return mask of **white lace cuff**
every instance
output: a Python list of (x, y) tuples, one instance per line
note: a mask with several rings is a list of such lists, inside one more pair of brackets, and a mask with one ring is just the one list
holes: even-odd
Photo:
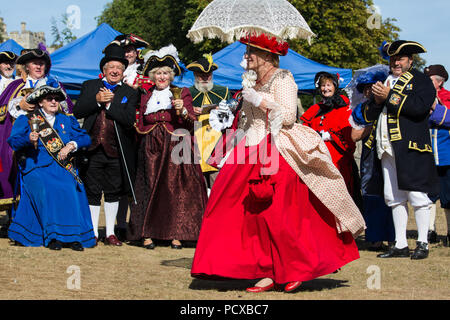
[(233, 123), (234, 119), (234, 115), (233, 114), (229, 109), (225, 111), (223, 110), (214, 109), (210, 111), (209, 123), (213, 129), (219, 132), (226, 129), (231, 127)]
[(21, 109), (19, 105), (23, 97), (16, 97), (9, 102), (8, 106), (8, 110), (11, 116), (16, 119), (21, 115), (26, 115), (27, 113), (27, 112)]

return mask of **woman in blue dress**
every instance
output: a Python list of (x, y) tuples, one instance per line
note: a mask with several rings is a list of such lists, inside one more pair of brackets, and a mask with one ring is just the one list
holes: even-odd
[(96, 245), (89, 207), (84, 187), (71, 161), (71, 154), (80, 148), (87, 147), (92, 143), (88, 135), (79, 125), (75, 118), (60, 112), (60, 101), (66, 100), (66, 95), (60, 86), (56, 88), (46, 85), (38, 88), (27, 97), (27, 102), (39, 106), (34, 111), (16, 118), (8, 143), (15, 152), (18, 160), (20, 176), (20, 201), (17, 209), (13, 211), (12, 221), (8, 231), (9, 238), (24, 246), (44, 246), (54, 250), (59, 250), (64, 246), (68, 246), (77, 251), (82, 251), (84, 247), (92, 247)]

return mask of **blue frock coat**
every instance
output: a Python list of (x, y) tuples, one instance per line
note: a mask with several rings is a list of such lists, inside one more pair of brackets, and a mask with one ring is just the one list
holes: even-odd
[[(79, 242), (85, 247), (91, 247), (95, 245), (95, 239), (89, 207), (84, 186), (78, 183), (70, 173), (53, 159), (39, 139), (36, 150), (29, 140), (30, 128), (27, 117), (22, 115), (15, 121), (8, 143), (15, 152), (25, 155), (25, 160), (19, 161), (20, 185), (20, 201), (17, 209), (13, 211), (11, 224), (8, 231), (8, 235), (10, 239), (17, 241), (26, 246), (47, 246), (53, 238), (64, 243)], [(71, 141), (75, 141), (79, 148), (88, 147), (91, 143), (90, 137), (79, 125), (75, 118), (61, 113), (57, 113), (53, 127), (65, 144)]]

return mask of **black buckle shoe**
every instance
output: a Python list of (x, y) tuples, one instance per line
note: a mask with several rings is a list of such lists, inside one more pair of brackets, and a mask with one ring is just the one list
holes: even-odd
[(381, 258), (385, 258), (404, 257), (410, 257), (409, 247), (404, 247), (406, 248), (399, 249), (394, 246), (390, 248), (389, 251), (381, 254), (377, 255), (377, 257)]
[(57, 240), (54, 239), (49, 243), (48, 248), (52, 250), (61, 250), (62, 248), (62, 242), (61, 242)]
[(72, 242), (70, 246), (71, 249), (75, 251), (83, 251), (84, 249), (81, 243), (79, 242)]
[(428, 257), (429, 253), (429, 250), (427, 244), (428, 243), (417, 241), (417, 245), (412, 255), (411, 254), (411, 259), (416, 260), (424, 259)]

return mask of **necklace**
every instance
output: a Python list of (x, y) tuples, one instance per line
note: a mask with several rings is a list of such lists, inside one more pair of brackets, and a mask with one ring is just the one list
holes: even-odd
[(274, 69), (276, 68), (273, 65), (269, 70), (268, 69), (260, 80), (256, 80), (256, 84), (259, 85), (260, 85), (263, 83), (263, 79), (264, 81), (266, 77), (269, 73), (270, 72)]

